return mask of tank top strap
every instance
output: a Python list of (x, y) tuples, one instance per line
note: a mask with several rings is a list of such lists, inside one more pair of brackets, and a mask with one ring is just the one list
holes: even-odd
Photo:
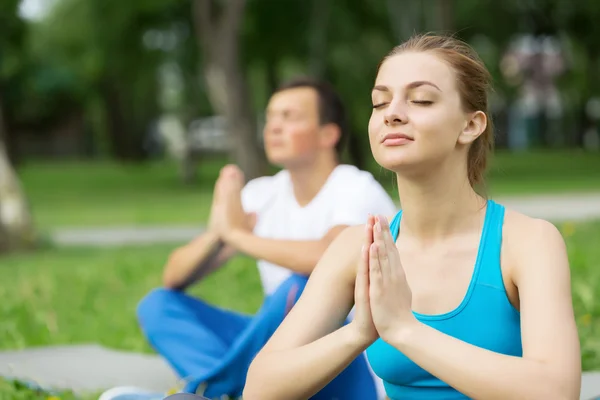
[(400, 210), (394, 217), (390, 223), (390, 231), (392, 235), (393, 241), (396, 242), (398, 237), (399, 232), (400, 222), (402, 214), (402, 210)]
[(501, 255), (502, 239), (502, 233), (504, 220), (505, 208), (492, 200), (488, 200), (484, 228), (481, 239), (477, 262), (479, 270), (478, 279), (478, 283), (485, 284), (504, 290), (500, 259)]

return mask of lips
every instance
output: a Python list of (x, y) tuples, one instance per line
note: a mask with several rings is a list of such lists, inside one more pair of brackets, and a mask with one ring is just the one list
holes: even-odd
[(409, 143), (415, 140), (409, 136), (405, 134), (399, 133), (391, 133), (384, 136), (381, 143), (385, 146), (401, 146)]

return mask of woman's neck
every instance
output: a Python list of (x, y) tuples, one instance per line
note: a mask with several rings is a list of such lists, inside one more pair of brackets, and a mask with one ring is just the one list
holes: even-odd
[(410, 179), (397, 175), (399, 195), (403, 212), (402, 221), (402, 230), (421, 242), (434, 242), (449, 235), (468, 230), (480, 224), (481, 211), (484, 211), (485, 201), (481, 196), (477, 194), (468, 181), (466, 170), (462, 173), (454, 168), (442, 168), (439, 174), (415, 179)]

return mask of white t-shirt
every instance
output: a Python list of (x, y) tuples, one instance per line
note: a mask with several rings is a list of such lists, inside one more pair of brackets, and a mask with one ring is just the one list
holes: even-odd
[[(365, 223), (368, 214), (382, 214), (387, 216), (395, 214), (397, 209), (391, 198), (369, 172), (363, 171), (351, 165), (340, 165), (335, 168), (318, 194), (308, 205), (302, 207), (297, 203), (288, 171), (282, 170), (273, 176), (261, 177), (248, 182), (242, 192), (242, 202), (245, 212), (257, 212), (257, 222), (254, 232), (257, 236), (273, 239), (290, 240), (319, 240), (332, 228), (338, 225), (357, 225)], [(289, 269), (259, 259), (257, 263), (265, 295), (271, 295), (282, 282), (292, 274)]]
[[(272, 239), (291, 240), (319, 240), (332, 228), (338, 225), (355, 225), (364, 224), (369, 213), (374, 215), (381, 214), (389, 217), (397, 212), (397, 207), (384, 189), (369, 172), (363, 171), (351, 165), (340, 165), (335, 168), (318, 194), (308, 205), (302, 207), (297, 203), (288, 171), (284, 170), (270, 177), (261, 177), (248, 182), (242, 192), (242, 204), (245, 212), (257, 212), (257, 224), (253, 232), (258, 236)], [(286, 280), (292, 273), (289, 269), (259, 259), (257, 263), (265, 295), (271, 295), (282, 282)], [(376, 376), (369, 365), (370, 372), (374, 379), (378, 394), (378, 398), (383, 399), (386, 393), (381, 379)], [(353, 311), (348, 317), (353, 318)]]

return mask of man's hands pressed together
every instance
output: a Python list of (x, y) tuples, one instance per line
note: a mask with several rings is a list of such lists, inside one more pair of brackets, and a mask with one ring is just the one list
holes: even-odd
[(244, 176), (242, 171), (235, 165), (227, 165), (221, 171), (215, 186), (213, 201), (209, 221), (208, 230), (218, 236), (220, 240), (232, 245), (232, 236), (235, 235), (236, 230), (242, 230), (246, 232), (252, 232), (256, 223), (256, 214), (252, 213), (246, 213), (242, 207), (241, 194), (244, 184)]

